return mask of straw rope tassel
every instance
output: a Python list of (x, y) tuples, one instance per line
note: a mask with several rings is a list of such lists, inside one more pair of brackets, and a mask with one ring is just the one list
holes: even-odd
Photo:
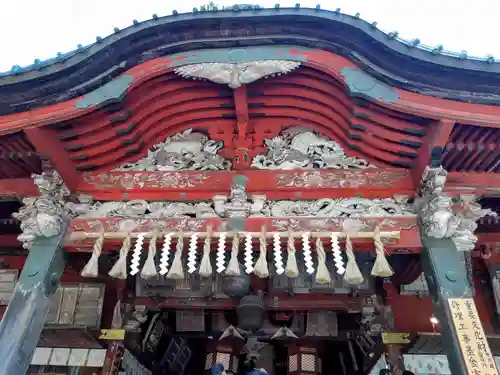
[(141, 277), (145, 279), (151, 278), (157, 276), (157, 271), (155, 262), (155, 258), (157, 249), (156, 243), (159, 235), (159, 231), (154, 231), (150, 240), (148, 250), (148, 255), (145, 263), (141, 271)]
[(288, 232), (287, 251), (287, 260), (285, 270), (285, 275), (290, 278), (295, 278), (299, 276), (299, 272), (296, 257), (295, 239), (293, 235), (291, 230), (289, 228)]
[(184, 279), (184, 272), (182, 264), (182, 256), (184, 244), (184, 236), (182, 231), (177, 236), (177, 243), (176, 250), (172, 264), (170, 269), (167, 275), (167, 279), (181, 280)]
[(166, 275), (168, 271), (168, 266), (170, 253), (171, 241), (173, 234), (174, 233), (169, 233), (165, 235), (164, 234), (164, 239), (161, 253), (160, 262), (160, 275)]
[(227, 275), (233, 276), (240, 275), (240, 269), (238, 259), (239, 248), (240, 242), (240, 237), (238, 233), (236, 233), (233, 238), (232, 245), (230, 260), (229, 261), (228, 266), (225, 273)]
[(119, 300), (118, 300), (113, 310), (113, 313), (111, 325), (111, 329), (121, 329), (123, 326), (123, 317), (121, 305), (121, 301)]
[(261, 230), (260, 241), (260, 250), (259, 257), (256, 263), (255, 262), (254, 273), (258, 278), (265, 278), (269, 276), (268, 266), (267, 261), (267, 239), (264, 225)]
[(344, 275), (344, 279), (348, 284), (355, 285), (359, 285), (363, 283), (364, 279), (362, 274), (357, 264), (355, 254), (354, 254), (351, 240), (348, 234), (346, 234), (345, 248), (347, 259), (346, 270)]
[(109, 276), (119, 279), (125, 280), (127, 277), (127, 265), (126, 263), (127, 259), (127, 255), (129, 251), (131, 246), (131, 242), (132, 242), (130, 233), (128, 233), (125, 238), (119, 253), (119, 257), (117, 261), (109, 272)]
[(331, 278), (330, 273), (326, 265), (326, 255), (323, 244), (321, 238), (318, 237), (316, 241), (316, 250), (318, 262), (316, 271), (315, 280), (316, 284), (331, 284)]
[(81, 276), (86, 277), (98, 277), (98, 260), (102, 251), (104, 240), (104, 233), (102, 233), (96, 240), (94, 243), (92, 255), (88, 262), (85, 266), (81, 272)]
[(144, 233), (140, 233), (137, 238), (135, 244), (131, 261), (130, 266), (130, 275), (135, 276), (138, 272), (139, 274), (140, 263), (140, 259), (143, 245), (144, 241), (145, 235)]
[(207, 235), (204, 240), (203, 253), (203, 255), (200, 264), (199, 270), (199, 274), (203, 277), (210, 277), (212, 274), (212, 267), (210, 258), (211, 242), (212, 228), (210, 225), (207, 229)]
[(376, 258), (373, 267), (371, 271), (371, 275), (381, 277), (391, 277), (394, 273), (386, 258), (385, 253), (384, 245), (380, 237), (380, 226), (376, 226), (374, 233), (374, 242), (376, 254)]

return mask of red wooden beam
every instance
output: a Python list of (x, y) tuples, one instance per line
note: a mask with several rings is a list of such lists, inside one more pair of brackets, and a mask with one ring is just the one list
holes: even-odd
[(416, 161), (416, 165), (412, 172), (413, 172), (413, 179), (415, 187), (418, 187), (423, 173), (426, 166), (430, 166), (433, 154), (440, 159), (455, 124), (453, 120), (444, 119), (434, 123), (430, 126), (424, 140), (424, 143), (420, 149)]
[[(320, 310), (345, 311), (360, 312), (362, 308), (362, 297), (349, 297), (346, 295), (332, 295), (317, 293), (310, 293), (303, 295), (288, 296), (282, 295), (278, 300), (269, 295), (263, 299), (267, 310), (309, 311)], [(232, 310), (236, 308), (239, 303), (239, 299), (201, 299), (190, 298), (188, 304), (185, 298), (165, 298), (158, 302), (146, 297), (136, 297), (133, 302), (136, 306), (141, 305), (149, 307), (154, 307), (172, 309), (196, 309), (219, 310)], [(310, 303), (313, 299), (314, 303)]]
[(15, 178), (13, 179), (0, 179), (0, 196), (19, 196), (23, 197), (26, 196), (38, 196), (38, 191), (31, 178)]
[(448, 176), (445, 188), (448, 193), (457, 194), (485, 194), (500, 193), (500, 174), (496, 173), (450, 172)]
[[(293, 230), (299, 232), (343, 232), (342, 221), (337, 219), (319, 218), (296, 218), (251, 218), (245, 219), (240, 231), (259, 233), (263, 226), (267, 232), (285, 232), (290, 225)], [(390, 239), (385, 247), (389, 253), (403, 249), (415, 253), (419, 253), (422, 246), (418, 229), (416, 218), (403, 218), (387, 220), (383, 218), (359, 218), (360, 222), (363, 223), (363, 232), (371, 232), (379, 223), (381, 232), (399, 232), (399, 239)], [(133, 229), (133, 232), (147, 233), (157, 228), (167, 232), (177, 232), (182, 229), (186, 232), (205, 232), (209, 226), (216, 232), (220, 230), (225, 232), (231, 229), (231, 219), (141, 219), (139, 225)], [(70, 225), (71, 242), (68, 238), (68, 247), (75, 247), (79, 250), (86, 248), (91, 248), (94, 240), (88, 239), (88, 233), (104, 232), (108, 233), (108, 237), (117, 232), (121, 232), (121, 228), (125, 219), (115, 218), (97, 218), (95, 219), (73, 219)], [(368, 250), (373, 251), (373, 238), (356, 238), (352, 237), (356, 250)], [(118, 246), (123, 239), (119, 234), (116, 240), (106, 240), (106, 249), (111, 250), (112, 246)]]
[(157, 200), (210, 200), (216, 194), (229, 194), (233, 178), (238, 175), (246, 176), (248, 180), (247, 189), (248, 194), (266, 194), (268, 199), (301, 199), (352, 197), (375, 198), (389, 197), (395, 194), (406, 194), (411, 195), (415, 192), (409, 171), (404, 169), (384, 168), (369, 168), (369, 169), (289, 171), (276, 171), (256, 170), (212, 172), (124, 172), (90, 173), (84, 174), (83, 181), (78, 187), (77, 192), (91, 195), (98, 200), (130, 200), (134, 199)]
[(57, 138), (55, 131), (47, 127), (31, 128), (24, 131), (29, 140), (34, 146), (37, 152), (46, 155), (50, 158), (56, 169), (61, 176), (64, 182), (69, 189), (74, 192), (80, 181), (80, 174), (76, 169), (68, 154), (61, 143)]

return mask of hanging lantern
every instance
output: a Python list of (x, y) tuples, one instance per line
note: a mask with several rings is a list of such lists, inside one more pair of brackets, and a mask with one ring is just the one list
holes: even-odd
[(232, 346), (224, 344), (216, 344), (215, 350), (211, 351), (206, 354), (205, 361), (205, 365), (204, 369), (206, 374), (213, 374), (212, 369), (216, 369), (222, 366), (226, 372), (229, 372), (233, 374), (237, 373), (239, 364), (238, 355), (237, 356), (238, 351)]
[(288, 351), (288, 367), (287, 365), (288, 374), (295, 375), (314, 375), (319, 374), (320, 362), (316, 348), (308, 347), (290, 347)]
[(236, 309), (236, 311), (238, 318), (238, 328), (245, 330), (254, 332), (258, 330), (262, 327), (264, 320), (264, 316), (266, 312), (262, 298), (256, 295), (247, 295), (241, 299), (239, 304)]

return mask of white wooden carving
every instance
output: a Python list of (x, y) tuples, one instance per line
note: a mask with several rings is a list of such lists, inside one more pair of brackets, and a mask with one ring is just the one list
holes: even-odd
[(192, 128), (167, 138), (164, 142), (156, 144), (148, 151), (148, 156), (134, 163), (127, 163), (115, 169), (117, 171), (155, 171), (208, 170), (229, 170), (231, 167), (231, 162), (218, 155), (218, 151), (223, 147), (223, 142), (209, 139), (206, 135), (198, 132), (192, 132)]
[(27, 197), (23, 198), (23, 207), (11, 216), (21, 221), (20, 227), (23, 233), (18, 236), (18, 240), (22, 243), (24, 248), (30, 248), (33, 241), (37, 236), (50, 237), (57, 235), (61, 232), (64, 222), (69, 220), (68, 211), (65, 205), (65, 198), (70, 195), (70, 192), (57, 172), (54, 171), (50, 172), (45, 172), (40, 175), (33, 175), (32, 178), (40, 193), (39, 197)]
[(328, 169), (369, 168), (375, 167), (364, 160), (347, 156), (341, 146), (336, 142), (330, 140), (316, 133), (305, 127), (293, 127), (285, 130), (278, 136), (264, 140), (268, 150), (265, 155), (257, 155), (252, 162), (252, 167), (259, 169), (280, 170), (307, 169), (319, 168)]
[(285, 200), (268, 200), (262, 195), (253, 195), (248, 198), (246, 192), (234, 184), (230, 196), (215, 195), (212, 202), (189, 203), (166, 201), (154, 201), (150, 202), (143, 200), (95, 202), (89, 201), (78, 204), (68, 202), (67, 206), (78, 219), (115, 218), (145, 219), (166, 218), (199, 218), (264, 217), (275, 218), (298, 217), (324, 217), (359, 218), (368, 217), (372, 218), (381, 217), (415, 217), (412, 206), (408, 202), (408, 198), (404, 199), (400, 197), (379, 199), (353, 198), (326, 198), (315, 200), (303, 200), (299, 201)]
[(226, 84), (233, 89), (265, 77), (284, 74), (290, 72), (300, 66), (300, 62), (289, 61), (285, 60), (259, 60), (257, 61), (234, 63), (202, 63), (183, 66), (175, 69), (174, 72), (186, 78), (199, 79), (205, 79), (220, 84)]
[(469, 251), (474, 249), (477, 239), (474, 233), (477, 228), (477, 220), (487, 215), (497, 215), (489, 209), (482, 209), (480, 205), (476, 202), (476, 196), (472, 195), (461, 195), (455, 200), (443, 191), (447, 176), (447, 172), (442, 167), (438, 168), (431, 168), (427, 167), (422, 177), (419, 192), (419, 196), (415, 201), (415, 210), (419, 215), (422, 229), (427, 236), (438, 238), (451, 238), (455, 244), (458, 251)]

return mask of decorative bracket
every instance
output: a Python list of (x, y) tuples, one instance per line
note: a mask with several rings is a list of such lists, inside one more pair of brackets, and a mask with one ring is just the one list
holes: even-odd
[(496, 216), (496, 213), (489, 209), (483, 209), (476, 201), (476, 195), (461, 195), (457, 198), (453, 198), (443, 192), (446, 181), (447, 173), (442, 167), (436, 168), (427, 167), (423, 174), (419, 190), (419, 196), (415, 201), (415, 210), (419, 214), (421, 226), (424, 235), (436, 238), (451, 238), (455, 245), (458, 251), (469, 251), (474, 249), (477, 239), (474, 233), (477, 228), (477, 220), (487, 215)]
[(26, 197), (22, 200), (24, 205), (18, 212), (13, 214), (13, 217), (19, 220), (22, 234), (18, 236), (18, 240), (23, 243), (23, 248), (30, 248), (32, 243), (36, 237), (50, 237), (58, 235), (63, 231), (65, 226), (70, 221), (69, 212), (66, 206), (65, 198), (69, 196), (70, 192), (60, 176), (55, 170), (48, 172), (44, 172), (40, 175), (33, 175), (32, 178), (40, 193), (39, 197)]

